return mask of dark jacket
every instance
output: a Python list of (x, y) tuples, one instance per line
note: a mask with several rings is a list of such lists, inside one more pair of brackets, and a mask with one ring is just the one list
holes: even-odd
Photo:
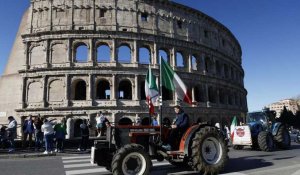
[[(29, 124), (29, 120), (25, 120), (23, 125), (22, 127), (23, 133), (26, 129), (28, 124)], [(31, 129), (33, 133), (34, 131), (34, 127), (33, 124), (34, 122), (35, 121), (31, 120)]]
[(188, 115), (183, 112), (182, 112), (176, 115), (175, 123), (173, 124), (177, 125), (177, 128), (182, 129), (187, 129), (189, 126), (189, 119)]

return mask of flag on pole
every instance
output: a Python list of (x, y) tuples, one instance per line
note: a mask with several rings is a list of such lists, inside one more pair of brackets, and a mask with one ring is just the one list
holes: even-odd
[(162, 60), (161, 63), (162, 81), (162, 85), (166, 88), (172, 91), (176, 91), (178, 98), (183, 101), (189, 104), (192, 104), (192, 101), (190, 95), (189, 95), (186, 87), (182, 80), (180, 78), (165, 61), (164, 59), (160, 59)]
[(234, 136), (234, 130), (236, 125), (237, 127), (237, 119), (235, 115), (234, 117), (231, 124), (230, 129), (230, 131), (231, 135), (230, 133), (231, 139), (232, 143), (233, 142)]
[(154, 113), (154, 104), (156, 100), (159, 96), (159, 92), (156, 83), (156, 78), (152, 73), (150, 66), (149, 64), (148, 74), (147, 72), (147, 74), (145, 84), (145, 89), (146, 99), (149, 106), (149, 113), (152, 114)]

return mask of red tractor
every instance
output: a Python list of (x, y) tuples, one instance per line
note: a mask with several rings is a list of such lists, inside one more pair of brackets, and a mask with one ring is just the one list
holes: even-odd
[(222, 133), (215, 127), (205, 124), (196, 124), (191, 126), (179, 137), (177, 142), (179, 146), (174, 151), (167, 151), (162, 148), (162, 143), (166, 142), (167, 139), (170, 132), (170, 129), (166, 127), (154, 126), (146, 126), (116, 125), (118, 126), (108, 128), (106, 140), (99, 140), (95, 142), (91, 152), (91, 163), (106, 167), (106, 169), (110, 171), (115, 175), (127, 175), (131, 174), (140, 175), (149, 175), (152, 165), (152, 160), (155, 159), (158, 161), (168, 160), (173, 165), (192, 169), (205, 174), (218, 174), (224, 167), (228, 160), (228, 149), (225, 143)]

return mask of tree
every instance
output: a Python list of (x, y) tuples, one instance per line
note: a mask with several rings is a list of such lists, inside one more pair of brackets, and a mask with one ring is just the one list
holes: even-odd
[(287, 110), (285, 106), (284, 107), (278, 121), (282, 123), (290, 126), (294, 126), (295, 124), (295, 117), (293, 113), (291, 111)]

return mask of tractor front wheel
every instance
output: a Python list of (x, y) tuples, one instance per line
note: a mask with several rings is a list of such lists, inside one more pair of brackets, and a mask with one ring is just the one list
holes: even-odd
[(280, 127), (276, 136), (274, 137), (277, 144), (280, 149), (289, 149), (291, 145), (291, 141), (289, 133), (287, 129), (283, 125), (281, 126)]
[(112, 165), (112, 173), (115, 175), (133, 175), (131, 174), (138, 175), (149, 175), (150, 173), (150, 168), (152, 167), (152, 163), (151, 160), (149, 156), (143, 149), (140, 145), (134, 144), (128, 144), (123, 147), (117, 151), (113, 158)]
[(265, 131), (261, 131), (258, 136), (258, 143), (259, 147), (262, 151), (266, 151), (268, 152), (273, 151), (274, 145), (273, 138), (270, 132)]
[(194, 170), (201, 172), (204, 174), (218, 174), (225, 166), (228, 160), (228, 149), (226, 145), (225, 146), (225, 141), (222, 135), (220, 135), (220, 134), (215, 127), (211, 127), (207, 126), (203, 128), (202, 128), (196, 133), (192, 143), (192, 166)]

